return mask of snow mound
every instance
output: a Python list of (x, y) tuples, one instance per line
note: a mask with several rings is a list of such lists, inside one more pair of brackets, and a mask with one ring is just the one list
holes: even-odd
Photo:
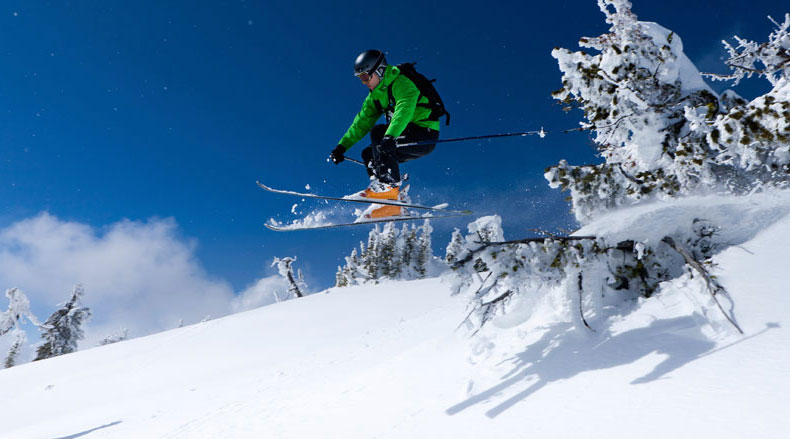
[(720, 228), (718, 240), (731, 245), (738, 245), (752, 239), (756, 234), (790, 214), (790, 191), (771, 191), (747, 196), (723, 196), (717, 195), (688, 197), (664, 202), (659, 201), (611, 211), (574, 233), (580, 236), (592, 235), (602, 237), (613, 243), (630, 239), (635, 239), (651, 243), (657, 243), (665, 236), (677, 235), (681, 232), (686, 235), (695, 220), (704, 220), (716, 225)]

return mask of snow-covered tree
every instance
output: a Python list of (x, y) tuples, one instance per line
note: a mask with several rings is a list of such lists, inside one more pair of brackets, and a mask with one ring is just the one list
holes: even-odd
[(416, 256), (414, 261), (413, 269), (419, 279), (425, 278), (427, 275), (429, 265), (433, 258), (431, 236), (433, 230), (427, 219), (422, 227), (422, 232), (419, 237), (416, 249)]
[(17, 364), (20, 353), (27, 340), (26, 334), (20, 327), (24, 319), (37, 326), (41, 326), (39, 320), (31, 313), (29, 301), (23, 292), (17, 288), (7, 289), (5, 294), (9, 301), (8, 309), (4, 312), (0, 312), (0, 336), (7, 334), (14, 337), (14, 341), (5, 357), (4, 363), (4, 367), (9, 368)]
[[(611, 27), (609, 33), (593, 38), (581, 38), (580, 45), (598, 53), (557, 49), (552, 52), (563, 73), (562, 88), (552, 94), (570, 109), (576, 106), (583, 110), (586, 121), (582, 123), (582, 129), (595, 131), (594, 141), (604, 162), (598, 165), (573, 166), (564, 161), (547, 169), (546, 176), (552, 186), (570, 190), (577, 219), (584, 222), (604, 210), (648, 199), (660, 199), (693, 193), (720, 191), (745, 193), (760, 185), (786, 186), (790, 180), (788, 145), (790, 120), (788, 84), (788, 29), (790, 17), (770, 35), (768, 43), (760, 44), (739, 39), (737, 48), (727, 44), (731, 57), (727, 64), (736, 72), (727, 78), (739, 80), (745, 75), (759, 74), (769, 79), (775, 89), (748, 105), (731, 90), (718, 97), (705, 83), (700, 73), (683, 52), (680, 36), (654, 23), (638, 21), (627, 0), (598, 0), (599, 5)], [(755, 66), (758, 61), (764, 66), (760, 69)]]
[[(650, 200), (661, 200), (688, 195), (717, 192), (741, 194), (770, 187), (790, 187), (790, 14), (764, 44), (738, 39), (738, 46), (727, 45), (731, 57), (727, 63), (734, 72), (729, 78), (737, 81), (745, 76), (758, 75), (768, 79), (773, 89), (749, 103), (730, 90), (717, 96), (685, 54), (679, 36), (655, 23), (638, 21), (627, 0), (597, 0), (610, 26), (609, 33), (593, 38), (582, 38), (579, 44), (595, 53), (556, 48), (553, 53), (563, 74), (562, 88), (552, 94), (570, 110), (577, 107), (584, 111), (583, 130), (591, 130), (603, 164), (578, 166), (562, 161), (545, 172), (551, 186), (569, 190), (576, 219), (584, 225), (612, 209)], [(596, 316), (611, 304), (654, 296), (663, 282), (685, 275), (692, 268), (703, 276), (714, 299), (720, 288), (705, 271), (705, 261), (729, 244), (717, 240), (718, 226), (702, 218), (676, 225), (666, 235), (651, 239), (624, 231), (615, 243), (596, 236), (554, 236), (505, 241), (499, 219), (487, 216), (469, 225), (469, 234), (454, 233), (445, 258), (454, 270), (454, 291), (473, 291), (474, 311), (470, 315), (480, 326), (498, 312), (505, 312), (513, 297), (529, 301), (553, 288), (564, 288), (569, 296), (579, 295), (579, 316), (585, 326), (583, 303)], [(582, 292), (595, 291), (583, 299)]]
[(415, 257), (416, 257), (418, 244), (418, 230), (414, 227), (410, 227), (406, 224), (404, 224), (401, 230), (400, 235), (402, 242), (400, 250), (400, 261), (403, 267), (411, 267)]
[(85, 337), (82, 327), (83, 323), (89, 319), (91, 315), (90, 309), (80, 305), (80, 299), (85, 294), (82, 285), (78, 284), (73, 287), (72, 294), (68, 301), (60, 305), (60, 308), (53, 313), (42, 326), (44, 343), (38, 347), (35, 361), (53, 357), (77, 351), (77, 342)]
[[(594, 54), (557, 48), (552, 52), (563, 74), (561, 89), (553, 93), (554, 97), (568, 105), (567, 110), (575, 106), (583, 110), (586, 121), (582, 123), (582, 129), (595, 131), (594, 141), (605, 163), (598, 165), (572, 166), (564, 161), (548, 169), (546, 175), (552, 186), (570, 190), (577, 219), (586, 221), (598, 212), (649, 198), (665, 198), (717, 185), (717, 171), (710, 160), (714, 152), (704, 139), (704, 133), (692, 130), (692, 123), (712, 121), (718, 111), (718, 99), (683, 52), (683, 45), (679, 36), (655, 23), (638, 21), (627, 0), (599, 0), (598, 4), (611, 27), (609, 33), (593, 38), (581, 38), (579, 45), (599, 53)], [(693, 121), (686, 114), (694, 114)]]
[(382, 232), (379, 236), (376, 254), (376, 263), (381, 278), (396, 279), (400, 271), (400, 256), (396, 250), (397, 244), (397, 230), (394, 223), (390, 222), (385, 225)]
[(120, 328), (119, 330), (107, 336), (98, 343), (102, 346), (112, 344), (119, 342), (124, 341), (128, 339), (128, 328)]
[(299, 298), (304, 296), (306, 289), (306, 285), (301, 270), (298, 270), (296, 274), (294, 272), (292, 263), (296, 261), (296, 257), (291, 257), (279, 258), (275, 257), (272, 263), (272, 267), (276, 266), (280, 275), (288, 281), (289, 285), (288, 291), (292, 297)]
[[(482, 217), (468, 226), (468, 234), (456, 238), (453, 252), (452, 273), (449, 277), (454, 294), (473, 291), (470, 300), (475, 311), (469, 317), (480, 327), (499, 313), (507, 312), (512, 299), (518, 297), (523, 301), (535, 303), (543, 296), (558, 288), (565, 289), (567, 298), (576, 296), (580, 302), (584, 291), (596, 293), (587, 295), (584, 300), (588, 315), (602, 316), (607, 307), (633, 301), (640, 297), (649, 298), (658, 290), (661, 282), (683, 275), (685, 262), (681, 255), (665, 243), (650, 243), (633, 240), (610, 242), (603, 238), (583, 236), (536, 237), (509, 241), (505, 240), (499, 216)], [(699, 260), (709, 257), (718, 244), (713, 238), (716, 228), (702, 220), (684, 225), (680, 224), (673, 236)], [(573, 317), (580, 318), (581, 312)]]
[(23, 347), (26, 343), (27, 339), (25, 332), (19, 329), (15, 329), (13, 333), (15, 337), (15, 340), (8, 352), (4, 361), (4, 367), (9, 368), (13, 367), (17, 364), (19, 356), (21, 352)]
[(747, 183), (785, 187), (790, 186), (790, 14), (786, 14), (782, 25), (771, 19), (777, 28), (770, 34), (767, 42), (761, 44), (736, 37), (737, 47), (724, 42), (730, 57), (726, 63), (734, 73), (730, 75), (707, 75), (715, 79), (732, 79), (736, 84), (745, 77), (757, 76), (767, 79), (772, 87), (770, 91), (748, 103), (730, 91), (728, 101), (723, 113), (718, 115), (712, 124), (697, 124), (697, 132), (707, 135), (706, 140), (717, 152), (715, 158), (717, 162), (736, 168), (748, 176), (740, 178)]
[(446, 249), (445, 263), (452, 265), (458, 260), (458, 255), (463, 251), (464, 239), (462, 234), (459, 229), (455, 229), (452, 235), (451, 240)]
[(380, 230), (377, 224), (369, 234), (367, 244), (360, 243), (361, 252), (360, 254), (362, 271), (365, 273), (367, 278), (374, 281), (378, 280), (378, 242), (380, 234)]
[(344, 287), (349, 285), (344, 268), (345, 267), (338, 266), (338, 271), (336, 272), (335, 285), (337, 287)]
[(5, 294), (9, 301), (8, 309), (4, 312), (0, 312), (0, 336), (10, 332), (18, 327), (22, 322), (23, 317), (38, 327), (40, 324), (37, 318), (31, 313), (29, 301), (25, 294), (17, 288), (11, 288), (6, 290)]
[(345, 258), (345, 265), (339, 268), (336, 277), (336, 286), (340, 287), (366, 283), (375, 283), (384, 279), (399, 279), (404, 280), (425, 278), (429, 273), (435, 261), (431, 248), (431, 239), (432, 227), (427, 219), (422, 226), (410, 225), (405, 225), (400, 229), (396, 228), (394, 223), (388, 223), (382, 228), (375, 226), (368, 235), (367, 244), (360, 243), (361, 253), (357, 253), (356, 249), (352, 250), (351, 255)]
[[(351, 255), (345, 258), (346, 265), (342, 267), (338, 267), (338, 271), (336, 277), (336, 287), (343, 287), (356, 284), (357, 274), (361, 261), (358, 256), (357, 249), (353, 249)], [(360, 246), (364, 246), (361, 242)]]
[(745, 77), (756, 75), (766, 78), (775, 88), (783, 79), (787, 80), (790, 75), (790, 14), (785, 14), (785, 21), (781, 25), (769, 16), (769, 20), (777, 27), (770, 35), (766, 43), (758, 43), (735, 36), (736, 47), (724, 40), (723, 43), (729, 54), (729, 59), (725, 62), (734, 72), (729, 75), (708, 75), (715, 79), (728, 80), (734, 80), (735, 86)]

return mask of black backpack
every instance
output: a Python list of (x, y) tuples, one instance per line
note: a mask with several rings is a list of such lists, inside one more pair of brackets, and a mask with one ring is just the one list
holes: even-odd
[[(429, 80), (423, 75), (416, 71), (414, 65), (417, 63), (403, 63), (396, 65), (400, 72), (414, 83), (418, 89), (421, 95), (427, 97), (429, 101), (427, 104), (423, 103), (416, 104), (419, 106), (431, 109), (431, 113), (428, 119), (438, 121), (441, 116), (446, 116), (446, 125), (450, 125), (450, 115), (447, 111), (440, 96), (433, 85), (436, 79)], [(390, 106), (394, 104), (394, 99), (392, 95), (391, 86), (388, 90)]]

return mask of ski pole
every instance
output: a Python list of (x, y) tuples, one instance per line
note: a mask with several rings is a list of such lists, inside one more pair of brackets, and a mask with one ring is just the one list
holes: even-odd
[[(537, 135), (543, 138), (548, 133), (542, 128), (537, 131), (530, 131), (506, 133), (486, 135), (455, 138), (419, 141), (404, 143), (398, 143), (397, 147), (415, 146), (429, 144), (443, 143), (465, 141), (472, 140), (520, 136)], [(345, 156), (345, 160), (364, 166), (368, 166), (364, 162), (351, 158)], [(327, 161), (332, 160), (329, 157)]]
[(364, 166), (366, 166), (367, 165), (363, 162), (352, 158), (346, 157), (345, 156), (345, 160), (358, 164)]
[[(364, 162), (348, 157), (344, 157), (344, 160), (352, 162), (366, 167), (367, 166)], [(327, 158), (327, 162), (331, 162), (332, 160), (331, 156)]]
[(548, 133), (541, 128), (541, 130), (535, 131), (530, 131), (496, 134), (476, 136), (465, 137), (445, 139), (429, 140), (420, 141), (405, 143), (398, 143), (397, 147), (416, 146), (420, 145), (442, 143), (464, 141), (471, 140), (520, 136), (537, 135), (543, 138)]

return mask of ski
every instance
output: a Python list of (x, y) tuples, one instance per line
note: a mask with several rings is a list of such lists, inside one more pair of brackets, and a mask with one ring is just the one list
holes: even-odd
[(409, 216), (389, 217), (373, 219), (367, 219), (356, 222), (348, 223), (343, 223), (327, 224), (311, 226), (278, 225), (266, 223), (265, 227), (271, 230), (281, 232), (291, 231), (312, 230), (335, 228), (391, 222), (409, 221), (427, 219), (435, 219), (457, 217), (464, 216), (467, 214), (457, 214), (435, 215), (428, 214), (424, 216)]
[(395, 200), (388, 200), (340, 197), (323, 195), (276, 189), (267, 186), (256, 180), (257, 185), (261, 188), (270, 192), (308, 198), (339, 201), (369, 204), (391, 205), (400, 207), (416, 209), (453, 214), (453, 216), (466, 215), (472, 214), (472, 210), (465, 210), (446, 209), (447, 203), (434, 206), (429, 206), (410, 203), (406, 203)]

